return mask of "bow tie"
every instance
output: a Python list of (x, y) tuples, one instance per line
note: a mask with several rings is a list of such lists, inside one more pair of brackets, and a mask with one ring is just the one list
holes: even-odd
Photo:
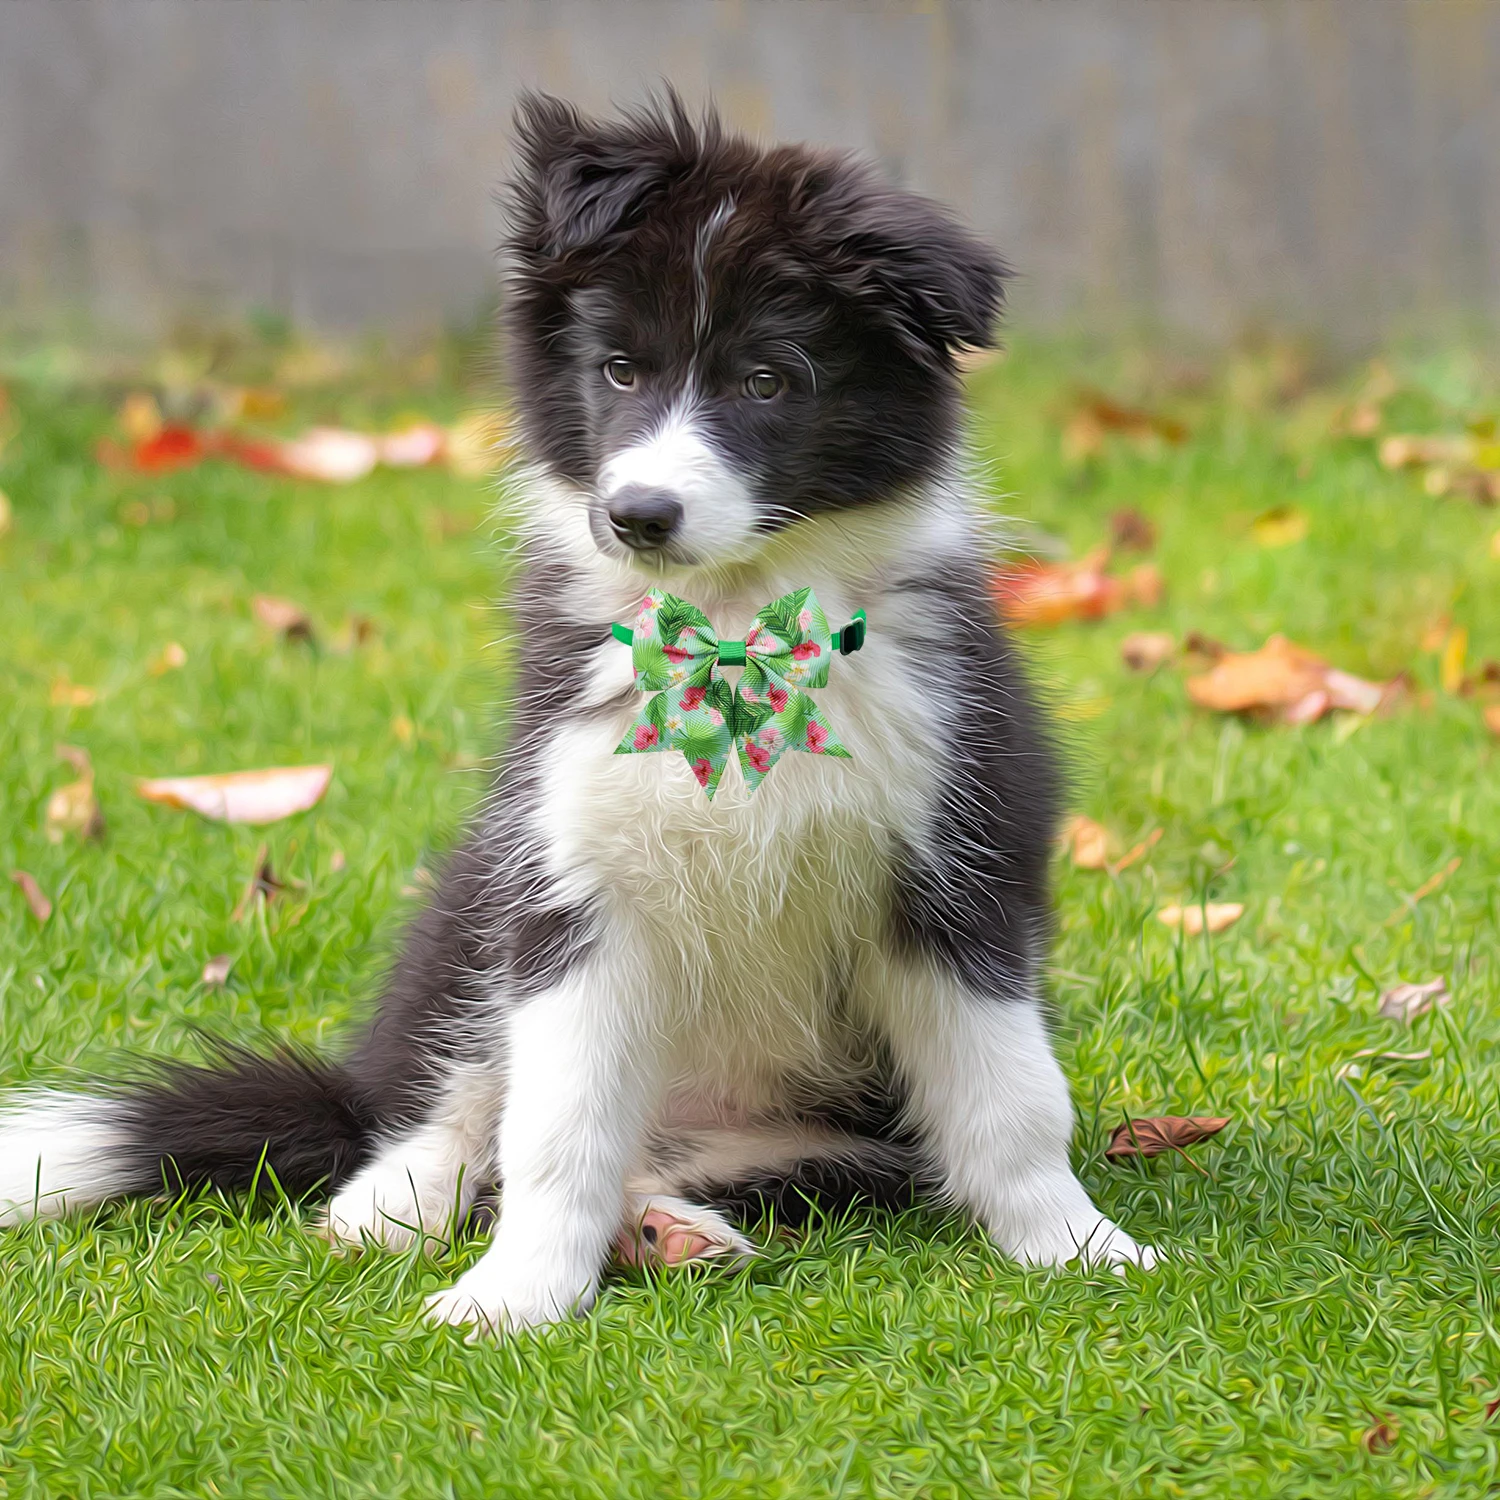
[[(786, 749), (843, 758), (850, 756), (805, 690), (826, 687), (832, 653), (849, 654), (863, 646), (866, 620), (862, 610), (835, 637), (811, 590), (804, 587), (768, 604), (757, 613), (752, 629), (743, 641), (719, 641), (703, 611), (685, 600), (653, 588), (642, 602), (633, 628), (613, 624), (614, 637), (631, 646), (636, 688), (653, 693), (616, 749), (617, 755), (679, 749), (708, 797), (712, 800), (734, 745), (748, 789), (753, 792)], [(720, 666), (743, 666), (741, 681), (734, 688), (720, 675)]]

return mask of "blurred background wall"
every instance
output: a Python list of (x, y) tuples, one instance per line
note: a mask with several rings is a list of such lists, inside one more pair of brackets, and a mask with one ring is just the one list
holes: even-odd
[(1316, 329), (1346, 344), (1411, 330), (1500, 325), (1500, 4), (1489, 0), (952, 0), (918, 4), (801, 0), (5, 0), (0, 7), (0, 319), (33, 324), (66, 308), (147, 332), (177, 317), (264, 308), (324, 327), (419, 324), (472, 316), (492, 292), (499, 217), (491, 192), (507, 166), (510, 105), (519, 86), (540, 85), (601, 110), (670, 78), (694, 101), (713, 95), (731, 120), (760, 135), (802, 137), (864, 149), (901, 181), (955, 202), (1017, 265), (1015, 320), (1034, 326), (1140, 324), (1222, 338), (1261, 324)]

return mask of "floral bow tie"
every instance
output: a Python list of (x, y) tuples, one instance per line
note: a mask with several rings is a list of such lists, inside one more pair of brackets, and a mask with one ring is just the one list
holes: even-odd
[[(790, 748), (847, 759), (849, 755), (805, 690), (827, 686), (831, 654), (857, 651), (865, 640), (865, 618), (862, 610), (834, 637), (810, 588), (803, 588), (762, 607), (745, 641), (719, 641), (703, 611), (678, 597), (653, 589), (643, 600), (633, 628), (613, 625), (615, 638), (632, 646), (636, 688), (653, 693), (615, 751), (618, 755), (680, 749), (709, 798), (713, 797), (734, 745), (748, 789), (753, 792), (782, 753)], [(720, 676), (720, 666), (743, 665), (741, 681), (734, 689)]]

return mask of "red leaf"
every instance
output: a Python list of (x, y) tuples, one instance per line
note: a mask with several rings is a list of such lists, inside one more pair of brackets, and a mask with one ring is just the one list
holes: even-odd
[(11, 881), (19, 887), (32, 914), (39, 924), (45, 924), (49, 919), (53, 910), (52, 904), (33, 877), (23, 870), (13, 870), (10, 877)]

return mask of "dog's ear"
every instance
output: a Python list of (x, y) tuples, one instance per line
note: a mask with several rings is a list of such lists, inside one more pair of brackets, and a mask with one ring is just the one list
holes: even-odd
[(665, 185), (675, 158), (682, 153), (682, 129), (692, 130), (675, 96), (667, 107), (642, 111), (619, 122), (603, 123), (586, 118), (567, 102), (539, 92), (522, 94), (515, 113), (517, 161), (512, 183), (512, 250), (534, 262), (554, 261), (589, 247), (600, 247), (636, 222), (649, 199)]
[(919, 196), (885, 187), (867, 168), (846, 158), (827, 161), (824, 171), (808, 174), (804, 201), (822, 246), (824, 267), (833, 280), (863, 310), (894, 333), (905, 348), (923, 363), (946, 363), (963, 347), (994, 347), (1008, 270), (996, 253), (937, 204)]

